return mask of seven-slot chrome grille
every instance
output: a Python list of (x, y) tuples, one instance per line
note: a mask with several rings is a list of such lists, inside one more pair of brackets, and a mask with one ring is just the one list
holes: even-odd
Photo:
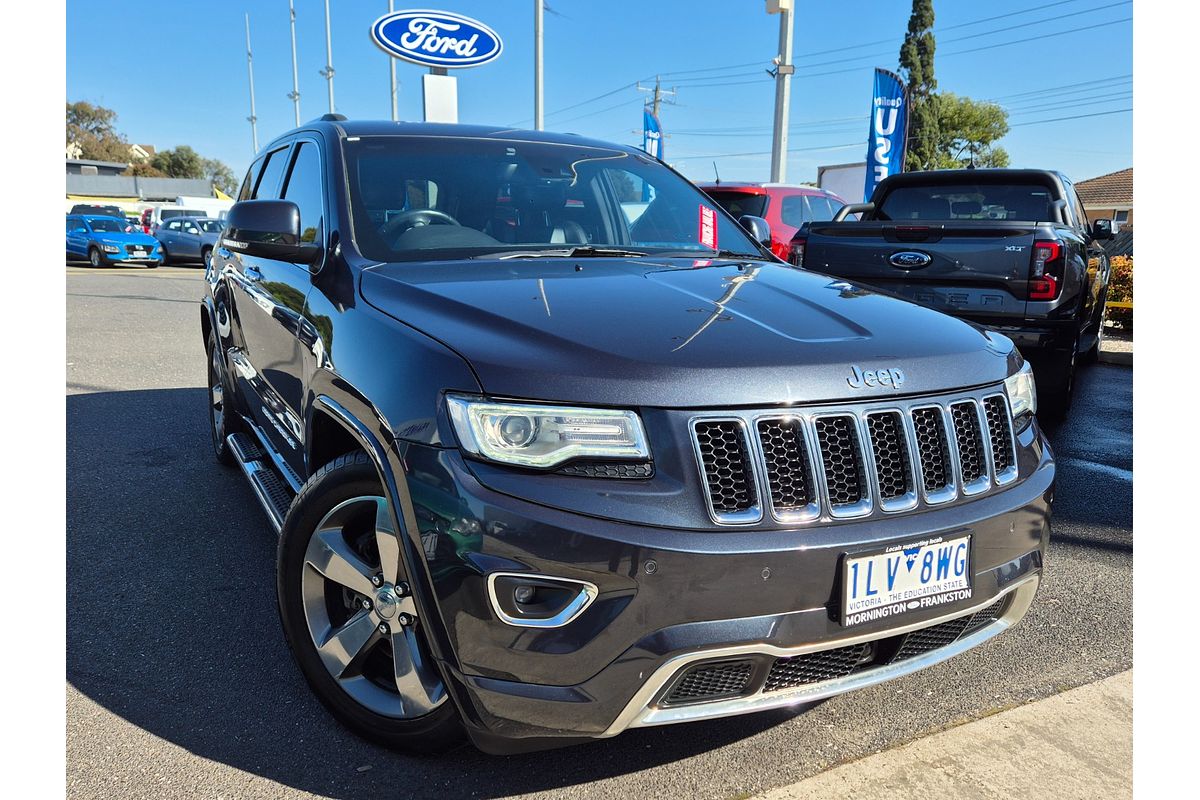
[(858, 518), (878, 512), (893, 513), (946, 503), (959, 498), (977, 495), (1013, 481), (1017, 476), (1016, 447), (1010, 409), (1001, 389), (993, 389), (892, 402), (878, 400), (865, 403), (692, 417), (691, 430), (710, 515), (720, 525), (752, 524), (767, 518), (785, 524), (828, 518)]

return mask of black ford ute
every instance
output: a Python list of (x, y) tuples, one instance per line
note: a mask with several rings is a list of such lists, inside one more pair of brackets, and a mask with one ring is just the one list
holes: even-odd
[[(629, 728), (720, 717), (804, 703), (911, 673), (982, 643), (1021, 620), (1034, 599), (1048, 539), (1055, 466), (1037, 423), (1032, 375), (1008, 339), (932, 310), (779, 262), (768, 252), (762, 219), (734, 219), (668, 166), (630, 147), (565, 135), (477, 126), (357, 122), (330, 115), (272, 141), (250, 168), (208, 269), (200, 322), (207, 350), (212, 443), (219, 461), (240, 466), (278, 534), (277, 595), (282, 627), (301, 672), (329, 711), (359, 733), (399, 748), (440, 751), (466, 735), (485, 752), (510, 753), (616, 735)], [(971, 677), (945, 673), (946, 692)]]
[[(1103, 218), (1090, 225), (1072, 182), (1059, 171), (1026, 169), (955, 169), (896, 174), (880, 181), (867, 204), (847, 206), (829, 222), (812, 223), (796, 232), (789, 260), (794, 264), (860, 283), (980, 324), (1010, 337), (1033, 367), (1041, 400), (1041, 412), (1048, 421), (1059, 421), (1069, 412), (1078, 361), (1094, 359), (1099, 350), (1110, 269), (1102, 243), (1114, 236), (1113, 222)], [(845, 219), (850, 212), (859, 212), (861, 220)]]

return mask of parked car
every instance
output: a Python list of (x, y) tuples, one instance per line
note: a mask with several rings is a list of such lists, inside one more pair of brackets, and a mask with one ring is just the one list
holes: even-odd
[(122, 220), (126, 219), (125, 211), (118, 206), (114, 205), (75, 204), (68, 213), (72, 215), (79, 215), (102, 216), (114, 217)]
[(1013, 339), (1035, 370), (1043, 415), (1056, 421), (1069, 410), (1078, 360), (1094, 358), (1098, 350), (1110, 268), (1101, 242), (1113, 238), (1113, 222), (1104, 219), (1090, 225), (1070, 179), (1058, 171), (1005, 169), (968, 169), (901, 173), (881, 181), (868, 204), (849, 207), (862, 212), (861, 221), (839, 220), (811, 224), (793, 239), (793, 264), (884, 290), (995, 330)]
[(167, 219), (158, 229), (156, 237), (160, 244), (164, 263), (171, 260), (185, 260), (198, 261), (208, 266), (213, 249), (224, 224), (219, 220), (206, 217), (184, 216), (175, 216)]
[(797, 230), (806, 223), (830, 220), (847, 203), (840, 197), (821, 188), (770, 183), (736, 183), (717, 182), (699, 184), (700, 188), (736, 219), (748, 215), (764, 218), (771, 228), (771, 252), (786, 261), (790, 253), (790, 243)]
[(91, 215), (66, 215), (66, 260), (87, 259), (93, 267), (117, 264), (140, 264), (153, 269), (163, 262), (157, 240), (141, 232), (126, 230), (130, 227), (124, 220), (109, 216)]
[(627, 729), (787, 707), (907, 674), (984, 642), (1022, 619), (1034, 598), (1047, 546), (1056, 468), (1037, 421), (1031, 375), (1010, 340), (943, 314), (778, 262), (761, 218), (734, 219), (686, 180), (636, 148), (568, 135), (478, 126), (352, 121), (331, 114), (273, 140), (252, 163), (207, 270), (199, 324), (207, 355), (211, 443), (219, 462), (240, 466), (280, 541), (275, 582), (282, 627), (302, 675), (331, 713), (360, 734), (396, 747), (441, 751), (465, 733), (486, 752), (509, 753), (616, 735)]
[(156, 234), (158, 229), (164, 221), (177, 217), (208, 217), (204, 210), (176, 205), (165, 204), (159, 206), (155, 206), (143, 210), (141, 219), (143, 224), (150, 234)]

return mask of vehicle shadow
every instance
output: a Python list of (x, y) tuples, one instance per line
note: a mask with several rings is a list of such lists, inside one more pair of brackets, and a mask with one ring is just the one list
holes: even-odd
[(544, 753), (496, 758), (467, 747), (440, 758), (409, 757), (368, 744), (334, 722), (309, 692), (281, 637), (274, 596), (275, 539), (238, 472), (220, 467), (211, 456), (205, 413), (206, 392), (200, 388), (75, 393), (67, 396), (67, 578), (87, 600), (72, 604), (67, 621), (67, 679), (77, 691), (122, 719), (190, 752), (299, 790), (340, 798), (386, 794), (496, 797), (567, 787), (677, 761), (755, 736), (794, 717), (797, 711), (774, 712), (693, 725), (631, 731), (615, 739)]

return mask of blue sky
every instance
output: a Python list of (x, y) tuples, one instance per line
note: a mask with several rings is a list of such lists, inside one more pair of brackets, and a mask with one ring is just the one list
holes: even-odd
[[(767, 180), (775, 89), (764, 71), (777, 51), (778, 17), (766, 15), (763, 0), (548, 0), (545, 19), (546, 127), (627, 143), (640, 143), (641, 105), (646, 95), (633, 88), (661, 73), (664, 88), (676, 87), (675, 103), (662, 111), (666, 160), (697, 181), (711, 179), (714, 159), (724, 180)], [(251, 156), (243, 13), (251, 14), (259, 143), (293, 127), (287, 0), (219, 0), (154, 4), (154, 11), (134, 13), (126, 2), (71, 0), (67, 3), (67, 99), (97, 102), (119, 112), (118, 127), (132, 140), (164, 148), (185, 144), (242, 172)], [(935, 0), (938, 89), (1007, 105), (1012, 129), (1002, 142), (1016, 166), (1059, 168), (1078, 181), (1132, 165), (1132, 113), (1109, 113), (1132, 107), (1132, 3), (1109, 0), (997, 0), (985, 3)], [(864, 158), (873, 65), (894, 69), (912, 0), (873, 0), (857, 4), (797, 0), (791, 118), (788, 181), (815, 181), (817, 165), (860, 161)], [(476, 17), (500, 33), (506, 48), (498, 62), (458, 72), (460, 121), (533, 126), (533, 0), (421, 0), (396, 7), (435, 7)], [(389, 117), (387, 58), (369, 39), (369, 24), (388, 9), (386, 0), (332, 0), (331, 10), (336, 109), (352, 118)], [(326, 112), (323, 0), (296, 0), (302, 120)], [(420, 66), (397, 61), (401, 119), (421, 119)]]

